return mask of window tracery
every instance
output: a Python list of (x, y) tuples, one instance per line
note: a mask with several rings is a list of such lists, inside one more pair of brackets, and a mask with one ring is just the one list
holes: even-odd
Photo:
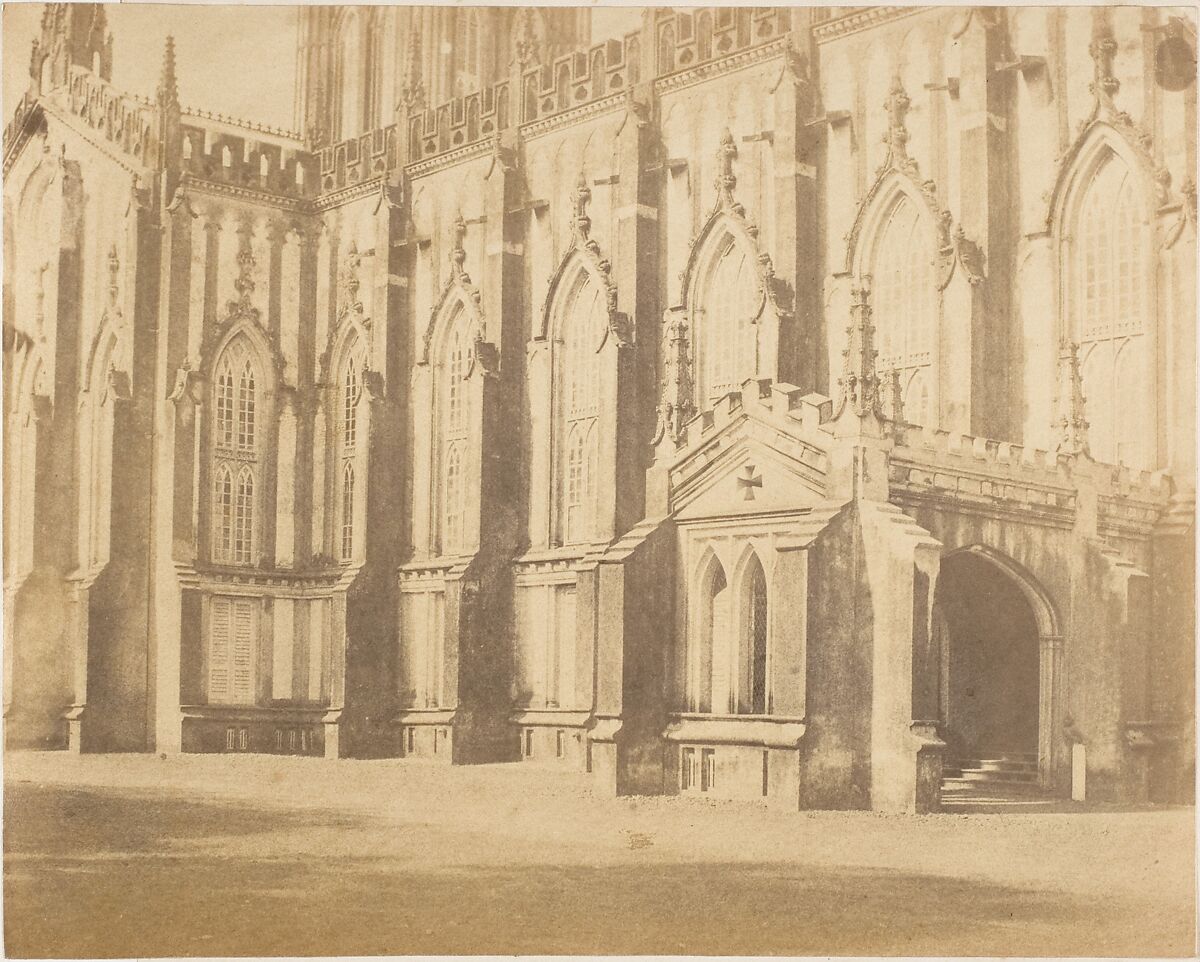
[(231, 341), (218, 361), (214, 381), (214, 427), (212, 444), (213, 488), (212, 512), (213, 532), (212, 555), (214, 561), (240, 565), (253, 564), (256, 531), (257, 501), (257, 476), (260, 469), (260, 440), (257, 422), (260, 378), (256, 359), (244, 335)]
[(1143, 438), (1146, 432), (1143, 323), (1146, 280), (1141, 254), (1143, 228), (1131, 170), (1115, 153), (1107, 149), (1079, 196), (1067, 268), (1067, 296), (1074, 339), (1079, 342), (1091, 455), (1099, 460), (1143, 466)]

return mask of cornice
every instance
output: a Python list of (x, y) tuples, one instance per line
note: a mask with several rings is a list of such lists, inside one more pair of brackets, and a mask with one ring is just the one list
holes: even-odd
[(311, 214), (316, 212), (317, 208), (312, 201), (290, 198), (252, 188), (208, 180), (196, 177), (194, 173), (185, 173), (179, 182), (182, 188), (213, 196), (229, 198), (296, 214)]
[(823, 43), (872, 28), (929, 9), (923, 6), (900, 7), (888, 6), (859, 8), (854, 12), (829, 21), (814, 28), (813, 35), (818, 44)]
[(418, 177), (427, 175), (444, 168), (454, 166), (460, 163), (489, 153), (493, 148), (493, 138), (484, 138), (476, 142), (439, 155), (409, 164), (403, 168), (408, 177), (414, 179)]
[(1070, 530), (1074, 527), (1075, 508), (1047, 506), (1006, 501), (979, 499), (944, 490), (935, 491), (931, 489), (899, 483), (892, 480), (889, 501), (902, 508), (929, 508), (934, 510), (975, 516), (1036, 527)]
[(378, 175), (355, 184), (344, 187), (320, 196), (314, 201), (314, 206), (317, 211), (323, 212), (361, 199), (365, 197), (378, 195), (380, 191), (380, 183), (385, 179), (386, 175)]
[(705, 62), (696, 66), (661, 77), (654, 81), (654, 92), (659, 95), (683, 89), (766, 62), (786, 51), (789, 46), (789, 37), (783, 35), (759, 46), (749, 48), (719, 59)]
[(576, 125), (591, 118), (614, 112), (626, 103), (627, 94), (624, 89), (604, 97), (563, 111), (541, 119), (533, 120), (519, 126), (522, 139), (528, 141), (548, 133)]

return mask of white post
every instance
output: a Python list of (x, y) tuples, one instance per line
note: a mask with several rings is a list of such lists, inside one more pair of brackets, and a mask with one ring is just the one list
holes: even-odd
[(1081, 743), (1075, 743), (1072, 747), (1072, 757), (1071, 794), (1072, 801), (1080, 802), (1085, 800), (1086, 790), (1086, 753), (1085, 746)]

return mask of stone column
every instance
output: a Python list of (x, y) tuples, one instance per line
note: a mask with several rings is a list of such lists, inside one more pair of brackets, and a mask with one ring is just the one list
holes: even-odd
[(1069, 779), (1069, 768), (1061, 768), (1064, 719), (1063, 692), (1063, 639), (1061, 635), (1042, 634), (1039, 640), (1039, 695), (1038, 762), (1039, 784), (1048, 791), (1060, 792), (1066, 787), (1065, 781)]
[(794, 383), (805, 392), (827, 390), (824, 368), (828, 351), (823, 328), (818, 271), (821, 258), (820, 210), (817, 178), (824, 125), (811, 125), (814, 93), (806, 57), (791, 48), (785, 54), (785, 65), (773, 93), (774, 123), (772, 150), (775, 159), (774, 172), (775, 233), (772, 256), (777, 278), (791, 289), (791, 317), (781, 321), (777, 371), (765, 372), (775, 380)]
[(656, 364), (659, 341), (659, 318), (657, 270), (658, 210), (655, 177), (644, 172), (654, 158), (655, 140), (648, 119), (648, 109), (637, 99), (638, 91), (629, 92), (624, 119), (618, 133), (613, 235), (613, 278), (617, 288), (618, 307), (632, 342), (616, 350), (616, 392), (612, 399), (615, 421), (612, 432), (613, 483), (607, 492), (606, 516), (611, 512), (612, 534), (620, 536), (644, 516), (645, 476), (655, 416), (658, 391)]
[[(970, 416), (963, 429), (977, 436), (1019, 439), (1022, 426), (1016, 412), (1022, 411), (1022, 378), (1010, 370), (1014, 358), (1020, 357), (1019, 333), (1011, 329), (1009, 298), (1014, 254), (1011, 205), (1008, 178), (1011, 164), (1007, 140), (1008, 113), (1014, 72), (997, 73), (993, 67), (1005, 59), (1003, 18), (985, 8), (974, 11), (957, 43), (962, 54), (958, 112), (962, 120), (960, 136), (960, 196), (952, 202), (965, 238), (979, 247), (988, 275), (979, 285), (960, 289), (961, 300), (970, 304)], [(954, 327), (953, 300), (948, 297), (945, 324)], [(963, 273), (960, 265), (953, 283), (960, 287)]]

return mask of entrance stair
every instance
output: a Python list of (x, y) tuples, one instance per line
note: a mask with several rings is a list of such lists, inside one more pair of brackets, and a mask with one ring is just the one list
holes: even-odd
[(982, 807), (1010, 808), (1017, 810), (1049, 806), (1053, 801), (1038, 783), (1038, 766), (1036, 753), (1006, 753), (984, 758), (948, 759), (943, 768), (942, 795), (942, 808), (948, 810)]

